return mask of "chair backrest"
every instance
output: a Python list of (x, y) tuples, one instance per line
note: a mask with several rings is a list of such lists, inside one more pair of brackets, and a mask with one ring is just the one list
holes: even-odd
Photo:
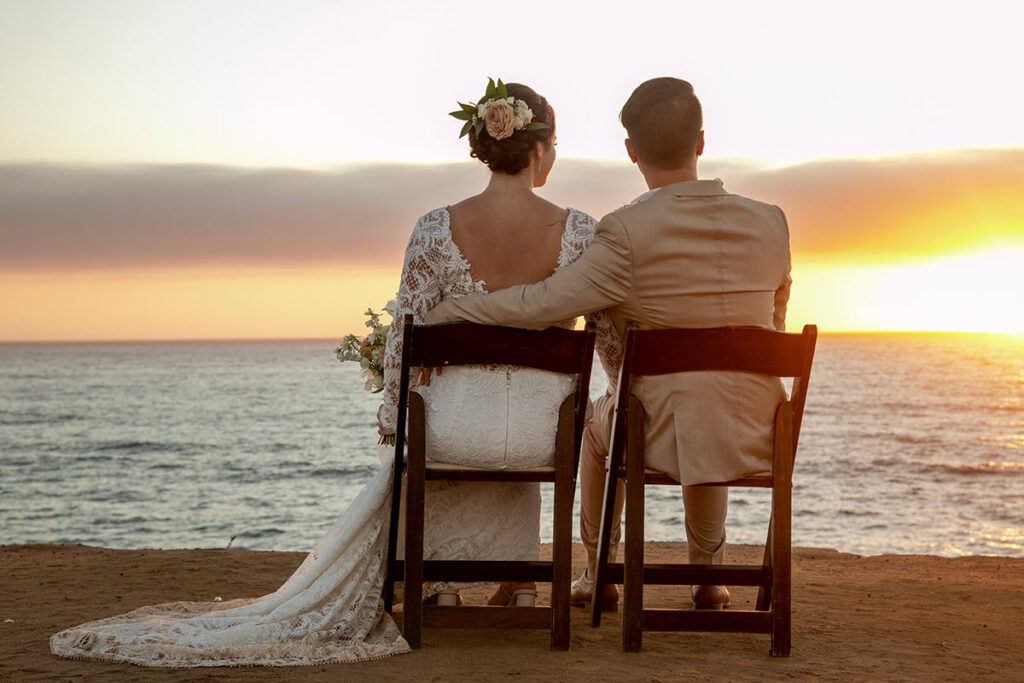
[[(784, 333), (762, 328), (748, 327), (728, 327), (697, 329), (672, 329), (641, 331), (632, 322), (628, 328), (618, 387), (625, 387), (632, 377), (694, 371), (740, 371), (794, 379), (790, 400), (793, 408), (793, 448), (797, 445), (817, 336), (817, 326), (805, 325), (801, 334)], [(620, 391), (619, 409), (624, 417), (629, 391)]]
[[(585, 417), (596, 332), (593, 324), (588, 324), (584, 332), (552, 327), (540, 331), (465, 323), (453, 323), (429, 326), (416, 326), (408, 313), (404, 319), (402, 358), (396, 441), (396, 467), (404, 446), (409, 374), (408, 369), (415, 367), (439, 367), (463, 365), (510, 365), (540, 369), (558, 373), (579, 375), (575, 403), (575, 425), (581, 426)], [(578, 455), (580, 443), (578, 435), (574, 439), (574, 452)]]
[(405, 338), (403, 342), (403, 356), (408, 352), (408, 366), (413, 367), (437, 367), (473, 364), (497, 364), (527, 367), (567, 374), (579, 374), (582, 370), (582, 363), (589, 347), (592, 357), (594, 332), (590, 331), (580, 332), (554, 327), (539, 331), (468, 323), (452, 323), (429, 326), (417, 326), (412, 323), (412, 315), (405, 317)]

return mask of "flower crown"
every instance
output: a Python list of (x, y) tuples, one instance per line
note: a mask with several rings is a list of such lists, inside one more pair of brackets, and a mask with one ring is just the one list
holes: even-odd
[(493, 139), (500, 140), (510, 137), (516, 130), (525, 130), (529, 131), (550, 128), (549, 124), (533, 121), (534, 114), (525, 100), (510, 97), (506, 87), (499, 78), (496, 84), (493, 79), (489, 79), (484, 102), (478, 105), (458, 102), (461, 110), (449, 113), (454, 118), (465, 121), (459, 137), (464, 137), (472, 128), (478, 137), (484, 128)]

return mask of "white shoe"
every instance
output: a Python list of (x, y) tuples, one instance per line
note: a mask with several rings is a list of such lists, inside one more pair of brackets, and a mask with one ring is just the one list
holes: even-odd
[[(572, 585), (570, 593), (570, 604), (584, 607), (593, 601), (594, 581), (587, 569)], [(601, 600), (601, 611), (617, 611), (618, 597), (618, 591), (614, 585), (606, 584), (603, 588)]]
[(459, 605), (461, 601), (461, 596), (458, 590), (454, 589), (447, 589), (440, 591), (437, 595), (437, 606), (446, 607), (454, 607)]
[(580, 577), (572, 583), (570, 593), (571, 596), (570, 601), (574, 604), (583, 604), (591, 601), (594, 587), (594, 583), (593, 579), (590, 575), (588, 567)]

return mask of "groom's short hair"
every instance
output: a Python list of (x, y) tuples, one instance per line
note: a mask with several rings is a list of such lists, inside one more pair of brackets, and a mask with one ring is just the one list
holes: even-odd
[(668, 76), (647, 80), (635, 89), (620, 112), (620, 121), (626, 129), (635, 154), (646, 163), (662, 169), (673, 169), (684, 165), (695, 155), (702, 124), (702, 112), (701, 105), (690, 82)]

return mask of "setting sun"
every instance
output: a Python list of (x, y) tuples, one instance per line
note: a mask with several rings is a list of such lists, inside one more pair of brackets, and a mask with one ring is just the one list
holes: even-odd
[(790, 328), (798, 329), (801, 324), (815, 322), (825, 331), (955, 331), (1024, 333), (1024, 316), (1021, 312), (1021, 297), (1024, 292), (1024, 248), (1010, 248), (959, 255), (949, 255), (921, 261), (880, 265), (849, 265), (812, 262), (794, 268), (794, 286), (788, 318)]

